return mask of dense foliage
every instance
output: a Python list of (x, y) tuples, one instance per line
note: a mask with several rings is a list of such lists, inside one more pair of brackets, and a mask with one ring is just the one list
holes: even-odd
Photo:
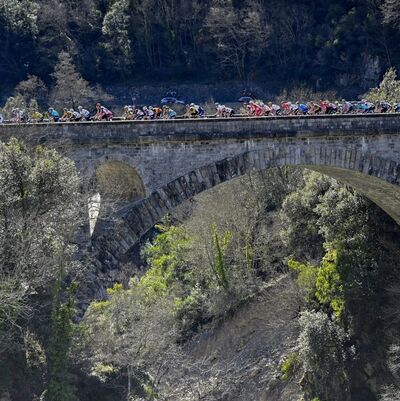
[[(40, 77), (48, 84), (59, 56), (65, 51), (70, 54), (86, 80), (105, 84), (135, 78), (145, 78), (160, 81), (174, 79), (195, 81), (207, 79), (244, 79), (268, 81), (274, 86), (286, 87), (292, 83), (304, 82), (315, 89), (338, 88), (367, 88), (376, 84), (379, 78), (389, 66), (400, 67), (400, 54), (397, 44), (400, 36), (397, 0), (339, 0), (332, 2), (318, 0), (313, 2), (286, 0), (248, 0), (244, 1), (228, 0), (83, 0), (79, 2), (71, 0), (61, 2), (54, 0), (0, 0), (0, 72), (3, 84), (14, 86), (30, 74)], [(73, 77), (66, 77), (74, 85)]]
[[(308, 309), (319, 312), (301, 316), (302, 332), (299, 339), (299, 345), (305, 364), (304, 388), (309, 397), (332, 400), (355, 400), (374, 399), (377, 388), (368, 378), (369, 374), (379, 381), (384, 380), (385, 373), (379, 371), (381, 361), (386, 359), (386, 347), (399, 335), (390, 318), (386, 320), (383, 311), (388, 307), (387, 290), (396, 275), (395, 270), (397, 265), (399, 232), (395, 223), (373, 204), (355, 191), (313, 173), (309, 176), (304, 187), (290, 195), (283, 204), (282, 217), (287, 223), (283, 233), (283, 239), (295, 255), (304, 261), (311, 260), (317, 255), (325, 254), (319, 266), (310, 261), (305, 265), (292, 260), (288, 265), (296, 271), (298, 284), (307, 301)], [(322, 240), (314, 244), (319, 250), (312, 247), (300, 249), (292, 240), (297, 235), (304, 241), (315, 239), (315, 231), (303, 231), (304, 226), (316, 228)], [(311, 347), (304, 348), (311, 329), (320, 339)], [(362, 371), (372, 360), (376, 361), (375, 371), (365, 375)], [(304, 213), (293, 216), (294, 203), (304, 208)], [(335, 355), (339, 339), (342, 343), (341, 353), (346, 357)], [(310, 369), (307, 359), (321, 365)], [(326, 341), (326, 347), (318, 350), (320, 340)], [(334, 358), (327, 368), (327, 354)], [(327, 318), (337, 328), (329, 328)], [(325, 331), (329, 329), (338, 331), (333, 335)], [(347, 388), (346, 397), (339, 392)], [(329, 344), (334, 337), (336, 343)]]
[[(283, 386), (297, 386), (296, 394), (307, 400), (341, 401), (345, 400), (368, 401), (397, 399), (400, 387), (399, 374), (398, 295), (399, 228), (382, 210), (352, 189), (319, 174), (292, 168), (281, 168), (252, 174), (202, 194), (197, 201), (180, 206), (175, 215), (156, 226), (157, 235), (143, 247), (142, 254), (147, 267), (124, 285), (118, 284), (108, 290), (108, 300), (91, 303), (80, 325), (74, 325), (75, 303), (75, 285), (65, 288), (66, 273), (74, 269), (72, 239), (78, 220), (78, 179), (71, 162), (52, 151), (40, 147), (32, 154), (17, 140), (0, 147), (0, 177), (4, 189), (2, 197), (2, 269), (0, 321), (1, 368), (0, 395), (13, 400), (40, 398), (51, 401), (98, 400), (171, 400), (218, 399), (232, 387), (241, 385), (234, 375), (240, 361), (233, 358), (225, 371), (213, 365), (213, 355), (198, 359), (193, 352), (196, 345), (277, 288), (280, 307), (293, 311), (282, 321), (282, 310), (273, 311), (267, 330), (290, 330), (295, 337), (273, 369)], [(272, 392), (280, 385), (269, 383)], [(264, 354), (261, 342), (256, 349)], [(286, 283), (286, 290), (280, 289), (280, 283)]]
[[(242, 352), (244, 345), (237, 346), (230, 364), (217, 367), (216, 353), (199, 356), (197, 347), (238, 316), (264, 300), (271, 291), (282, 309), (272, 308), (268, 329), (294, 338), (282, 353), (260, 341), (255, 358), (275, 374), (275, 379), (264, 383), (272, 393), (291, 385), (296, 389), (296, 397), (309, 401), (400, 401), (400, 320), (399, 227), (384, 212), (357, 191), (320, 174), (298, 169), (281, 168), (249, 175), (201, 195), (155, 227), (156, 233), (141, 250), (142, 266), (124, 285), (119, 283), (107, 291), (108, 299), (91, 304), (79, 325), (74, 324), (76, 288), (71, 279), (80, 266), (76, 263), (74, 240), (80, 216), (79, 177), (72, 162), (44, 146), (31, 150), (16, 139), (0, 145), (0, 399), (16, 401), (189, 400), (234, 399), (234, 389), (259, 372), (253, 369), (244, 379), (235, 375), (240, 366), (256, 361)], [(7, 116), (15, 106), (31, 111), (48, 104), (61, 107), (112, 99), (94, 82), (106, 85), (139, 81), (250, 80), (268, 82), (272, 89), (289, 89), (280, 96), (313, 97), (315, 92), (334, 88), (338, 93), (364, 93), (370, 101), (400, 101), (400, 82), (395, 74), (400, 65), (400, 0), (341, 0), (333, 2), (294, 0), (68, 0), (0, 0), (0, 91), (16, 89), (1, 111)], [(266, 358), (277, 359), (274, 365), (264, 363)], [(290, 303), (290, 319), (283, 312)], [(230, 347), (222, 342), (222, 353)], [(254, 399), (251, 393), (240, 399)], [(375, 87), (385, 70), (383, 81)]]
[[(379, 393), (385, 399), (399, 391), (390, 371), (398, 371), (398, 332), (391, 319), (384, 318), (395, 296), (387, 293), (397, 279), (399, 230), (396, 224), (371, 202), (350, 188), (319, 174), (289, 169), (278, 169), (262, 174), (255, 174), (230, 184), (231, 188), (214, 189), (214, 194), (205, 194), (199, 204), (178, 213), (184, 224), (172, 224), (169, 220), (157, 227), (159, 233), (143, 250), (150, 268), (139, 279), (132, 280), (127, 290), (118, 287), (110, 292), (110, 301), (93, 304), (84, 320), (84, 330), (77, 340), (88, 372), (102, 371), (102, 381), (117, 384), (121, 373), (127, 382), (118, 396), (132, 395), (150, 400), (157, 393), (157, 399), (181, 400), (188, 390), (191, 376), (201, 383), (199, 393), (207, 400), (215, 399), (204, 381), (207, 374), (218, 376), (217, 370), (206, 374), (187, 354), (187, 347), (193, 347), (202, 332), (212, 330), (253, 302), (278, 279), (295, 280), (297, 289), (288, 303), (297, 298), (299, 330), (297, 344), (288, 350), (280, 368), (283, 382), (300, 381), (302, 394), (307, 401), (375, 400)], [(162, 336), (152, 345), (137, 348), (143, 341), (152, 342), (154, 336)], [(284, 222), (278, 231), (271, 224), (271, 220)], [(272, 196), (275, 187), (280, 189), (280, 197)], [(289, 276), (284, 265), (285, 259), (289, 260)], [(225, 201), (222, 206), (219, 200), (222, 193)], [(156, 351), (157, 358), (148, 353)], [(131, 317), (136, 324), (130, 326)]]
[[(46, 345), (53, 335), (48, 332), (51, 325), (54, 329), (53, 334), (60, 333), (57, 328), (58, 314), (63, 303), (59, 298), (63, 292), (60, 287), (56, 296), (52, 297), (52, 289), (60, 275), (74, 272), (77, 266), (73, 259), (73, 255), (76, 249), (72, 242), (78, 220), (79, 190), (79, 179), (72, 161), (61, 156), (55, 151), (39, 146), (34, 152), (17, 140), (13, 139), (7, 144), (0, 144), (0, 179), (2, 190), (0, 196), (0, 324), (0, 394), (7, 390), (14, 399), (29, 399), (34, 394), (39, 394), (44, 390), (48, 376), (46, 366), (53, 360), (52, 355), (47, 353)], [(50, 316), (52, 298), (54, 298), (53, 316)], [(53, 351), (58, 352), (59, 348), (53, 343)]]

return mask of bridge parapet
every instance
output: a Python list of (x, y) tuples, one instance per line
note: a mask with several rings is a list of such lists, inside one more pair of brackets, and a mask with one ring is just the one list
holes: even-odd
[(361, 115), (326, 115), (252, 118), (244, 117), (223, 119), (219, 118), (176, 120), (160, 120), (138, 121), (42, 123), (32, 124), (6, 124), (0, 125), (0, 140), (7, 141), (12, 135), (34, 144), (39, 143), (54, 146), (98, 146), (131, 144), (143, 145), (158, 142), (186, 142), (227, 139), (236, 140), (275, 138), (304, 138), (348, 136), (365, 136), (400, 133), (400, 115), (394, 114), (365, 114)]

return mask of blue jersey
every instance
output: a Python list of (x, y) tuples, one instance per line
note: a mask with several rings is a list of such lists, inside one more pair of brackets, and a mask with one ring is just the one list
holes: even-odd
[(308, 112), (308, 107), (304, 104), (299, 104), (298, 106), (301, 111), (305, 114), (309, 113)]

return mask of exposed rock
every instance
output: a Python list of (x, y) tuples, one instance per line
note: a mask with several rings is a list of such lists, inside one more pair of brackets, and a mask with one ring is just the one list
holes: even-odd
[[(193, 401), (197, 400), (212, 401), (218, 400), (233, 401), (294, 401), (300, 398), (301, 389), (296, 380), (283, 382), (280, 378), (279, 361), (295, 346), (298, 334), (297, 314), (300, 303), (295, 295), (294, 284), (288, 276), (283, 276), (280, 280), (268, 286), (255, 301), (245, 306), (234, 315), (232, 319), (222, 322), (216, 329), (211, 329), (196, 337), (187, 347), (188, 356), (185, 364), (191, 367), (183, 372), (175, 372), (169, 379), (174, 390), (167, 400), (176, 401)], [(164, 389), (170, 393), (172, 389)]]

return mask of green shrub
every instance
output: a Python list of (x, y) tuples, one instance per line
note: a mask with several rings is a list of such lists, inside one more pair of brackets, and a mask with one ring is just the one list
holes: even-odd
[(220, 286), (224, 288), (225, 290), (229, 290), (229, 283), (227, 271), (226, 260), (226, 252), (232, 238), (232, 234), (228, 231), (221, 236), (217, 231), (217, 227), (215, 224), (212, 226), (212, 230), (215, 248), (215, 261), (213, 265), (213, 270), (216, 278)]
[(322, 312), (307, 311), (301, 313), (299, 322), (301, 331), (298, 341), (299, 352), (305, 372), (303, 383), (303, 388), (310, 399), (316, 396), (324, 400), (330, 400), (335, 401), (346, 400), (349, 393), (349, 380), (347, 368), (352, 357), (351, 350), (346, 345), (350, 339), (343, 329), (335, 322), (331, 320), (329, 316)]
[(289, 260), (288, 265), (290, 270), (294, 271), (298, 273), (297, 280), (296, 280), (299, 287), (302, 290), (310, 297), (314, 295), (318, 268), (310, 264), (303, 264), (297, 261), (293, 260)]
[(156, 227), (160, 232), (151, 244), (148, 244), (143, 253), (150, 267), (144, 276), (140, 279), (139, 286), (145, 293), (150, 298), (167, 295), (176, 281), (184, 278), (186, 268), (185, 259), (183, 255), (190, 241), (183, 227), (171, 225), (169, 221), (164, 219), (163, 223)]
[(197, 332), (200, 326), (208, 320), (207, 296), (199, 287), (195, 287), (187, 297), (177, 299), (175, 302), (175, 312), (179, 325), (179, 329), (183, 340), (189, 338), (192, 334)]
[(400, 82), (398, 78), (396, 69), (391, 66), (386, 72), (378, 88), (374, 88), (364, 95), (366, 99), (372, 102), (375, 102), (384, 100), (390, 102), (397, 102), (400, 97)]
[(288, 380), (295, 375), (296, 371), (300, 368), (301, 364), (301, 360), (299, 354), (296, 352), (291, 352), (285, 359), (282, 364), (280, 368), (280, 370), (282, 374), (282, 380), (286, 381)]
[(338, 253), (336, 249), (330, 248), (323, 259), (321, 266), (314, 266), (310, 264), (303, 264), (294, 260), (289, 260), (288, 265), (290, 269), (298, 273), (297, 280), (298, 286), (311, 298), (315, 297), (320, 304), (330, 308), (338, 319), (341, 318), (344, 308), (344, 292), (342, 279), (338, 269)]
[(330, 249), (323, 259), (321, 268), (318, 271), (316, 282), (316, 291), (315, 295), (318, 301), (322, 304), (329, 305), (337, 318), (340, 319), (342, 315), (344, 307), (344, 298), (342, 280), (339, 272), (337, 263), (338, 255), (337, 251), (334, 249)]

